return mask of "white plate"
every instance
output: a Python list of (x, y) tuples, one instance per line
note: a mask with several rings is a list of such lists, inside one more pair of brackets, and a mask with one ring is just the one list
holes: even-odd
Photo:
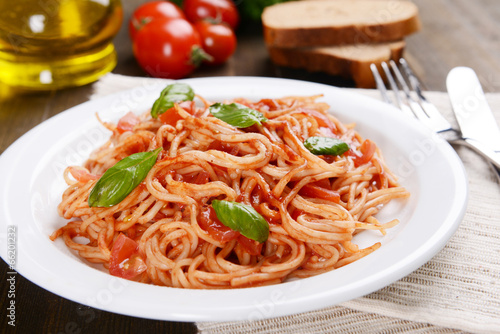
[(109, 134), (96, 120), (95, 112), (105, 121), (116, 121), (130, 109), (136, 112), (147, 110), (164, 86), (160, 81), (76, 106), (42, 123), (27, 133), (4, 152), (0, 158), (0, 203), (1, 257), (7, 260), (6, 236), (7, 226), (14, 225), (17, 229), (17, 269), (19, 273), (36, 284), (56, 294), (76, 302), (112, 312), (146, 318), (183, 321), (234, 320), (262, 319), (319, 309), (362, 296), (379, 289), (405, 276), (425, 263), (442, 248), (458, 227), (464, 215), (467, 198), (467, 181), (462, 163), (449, 145), (432, 134), (418, 122), (404, 117), (395, 109), (376, 100), (325, 85), (284, 79), (245, 77), (221, 77), (183, 80), (191, 85), (197, 93), (214, 101), (236, 97), (255, 99), (296, 95), (324, 94), (323, 100), (330, 104), (338, 118), (345, 122), (356, 122), (358, 131), (366, 138), (374, 140), (382, 150), (389, 165), (412, 195), (410, 199), (394, 201), (379, 213), (380, 219), (399, 218), (402, 222), (385, 236), (367, 230), (355, 238), (362, 247), (381, 240), (383, 247), (368, 256), (343, 268), (310, 278), (264, 287), (228, 290), (188, 290), (142, 284), (113, 277), (97, 266), (93, 267), (69, 251), (61, 240), (49, 241), (49, 235), (66, 221), (57, 215), (56, 208), (65, 187), (61, 172), (68, 164), (81, 164), (92, 150), (105, 141)]

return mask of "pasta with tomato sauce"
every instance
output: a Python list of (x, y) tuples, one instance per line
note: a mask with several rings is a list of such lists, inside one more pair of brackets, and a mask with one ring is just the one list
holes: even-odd
[[(362, 250), (351, 241), (356, 233), (369, 229), (382, 232), (398, 224), (398, 219), (381, 223), (375, 216), (383, 206), (392, 200), (409, 196), (385, 163), (379, 148), (371, 140), (362, 138), (351, 125), (343, 124), (329, 112), (330, 106), (319, 100), (320, 96), (295, 96), (255, 101), (240, 98), (215, 104), (193, 93), (189, 87), (179, 86), (188, 92), (183, 99), (171, 92), (180, 87), (175, 84), (166, 88), (149, 113), (138, 116), (132, 113), (125, 114), (117, 124), (100, 122), (113, 133), (108, 142), (93, 152), (83, 166), (69, 166), (63, 174), (68, 185), (57, 212), (70, 222), (53, 233), (51, 240), (62, 238), (67, 246), (89, 262), (103, 264), (110, 274), (135, 281), (179, 288), (210, 289), (239, 288), (280, 283), (287, 279), (308, 277), (330, 271), (356, 261), (379, 248), (380, 242)], [(87, 238), (87, 243), (77, 242), (77, 237)]]

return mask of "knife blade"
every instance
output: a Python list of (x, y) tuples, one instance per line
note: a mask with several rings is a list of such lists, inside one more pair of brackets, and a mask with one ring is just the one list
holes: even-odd
[(467, 143), (471, 147), (491, 161), (498, 168), (500, 168), (500, 130), (485, 97), (483, 90), (475, 72), (471, 68), (465, 67), (456, 67), (449, 72), (446, 83), (451, 103), (462, 133), (462, 137)]
[(471, 68), (465, 67), (456, 67), (449, 72), (446, 83), (450, 99), (464, 138), (471, 139), (481, 143), (489, 147), (495, 151), (500, 151), (500, 131), (492, 112), (487, 102), (480, 83), (475, 73)]

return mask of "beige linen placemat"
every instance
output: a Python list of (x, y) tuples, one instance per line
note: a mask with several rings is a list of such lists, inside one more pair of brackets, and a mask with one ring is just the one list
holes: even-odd
[[(469, 201), (465, 216), (458, 230), (441, 252), (415, 272), (374, 293), (332, 307), (311, 312), (259, 321), (219, 322), (196, 323), (201, 333), (395, 333), (500, 333), (500, 187), (488, 164), (475, 153), (464, 147), (455, 147), (464, 164), (469, 180)], [(95, 83), (93, 98), (130, 88), (166, 84), (161, 79), (139, 78), (108, 74)], [(427, 96), (450, 121), (454, 122), (447, 93), (426, 91)], [(487, 98), (498, 122), (500, 123), (500, 93), (487, 94)], [(375, 90), (357, 90), (355, 91), (378, 99), (380, 94)]]

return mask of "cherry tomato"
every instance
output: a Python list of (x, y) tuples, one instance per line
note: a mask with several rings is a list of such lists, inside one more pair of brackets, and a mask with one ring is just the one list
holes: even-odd
[(226, 226), (221, 223), (217, 217), (214, 209), (210, 206), (203, 209), (198, 217), (198, 222), (201, 228), (206, 231), (216, 240), (222, 243), (230, 241), (239, 237), (240, 233), (237, 231), (233, 230)]
[(176, 108), (172, 107), (168, 109), (163, 113), (158, 116), (158, 118), (162, 123), (170, 125), (175, 127), (176, 124), (178, 120), (182, 119), (182, 117), (178, 114)]
[(345, 153), (353, 157), (353, 161), (356, 167), (360, 166), (369, 162), (372, 158), (376, 150), (376, 144), (367, 138), (362, 144), (359, 150), (363, 154), (360, 156), (358, 155), (351, 149)]
[(132, 279), (146, 270), (147, 266), (139, 253), (139, 248), (137, 243), (122, 233), (121, 232), (116, 239), (111, 250), (111, 256), (109, 266), (109, 271), (111, 275), (127, 279)]
[(182, 10), (182, 9), (175, 4), (167, 1), (151, 1), (153, 2), (148, 2), (138, 7), (134, 12), (129, 22), (129, 32), (131, 40), (134, 40), (137, 32), (139, 30), (145, 25), (150, 22), (154, 19), (163, 18), (178, 18), (187, 19)]
[(203, 50), (201, 44), (201, 40), (198, 33), (189, 21), (182, 19), (155, 19), (138, 31), (133, 42), (133, 52), (139, 64), (146, 72), (155, 77), (178, 79), (185, 77), (189, 74), (206, 58), (206, 54)]
[(186, 17), (193, 23), (206, 18), (216, 20), (216, 22), (225, 22), (230, 25), (233, 30), (237, 27), (240, 19), (238, 11), (234, 3), (230, 0), (184, 0), (183, 7)]
[(99, 175), (93, 174), (89, 172), (85, 169), (83, 168), (75, 167), (71, 166), (70, 168), (69, 166), (69, 171), (74, 178), (79, 182), (85, 183), (91, 180), (97, 180), (101, 177)]
[[(162, 123), (170, 125), (175, 127), (177, 123), (178, 119), (179, 120), (183, 118), (178, 114), (176, 107), (172, 107), (167, 110), (158, 116), (158, 118)], [(192, 114), (194, 114), (195, 102), (191, 101), (184, 101), (180, 103), (179, 102), (179, 106), (188, 112)]]
[(200, 35), (204, 51), (214, 58), (206, 62), (210, 64), (217, 65), (224, 63), (234, 52), (236, 48), (236, 37), (232, 29), (225, 24), (215, 24), (205, 20), (195, 22), (194, 26)]
[(248, 238), (242, 235), (241, 234), (238, 238), (238, 242), (245, 251), (251, 255), (260, 255), (262, 250), (263, 244)]
[(135, 125), (137, 125), (140, 121), (140, 120), (134, 113), (130, 112), (129, 112), (121, 118), (118, 122), (117, 126), (117, 130), (119, 133), (123, 133), (127, 131), (132, 131)]

